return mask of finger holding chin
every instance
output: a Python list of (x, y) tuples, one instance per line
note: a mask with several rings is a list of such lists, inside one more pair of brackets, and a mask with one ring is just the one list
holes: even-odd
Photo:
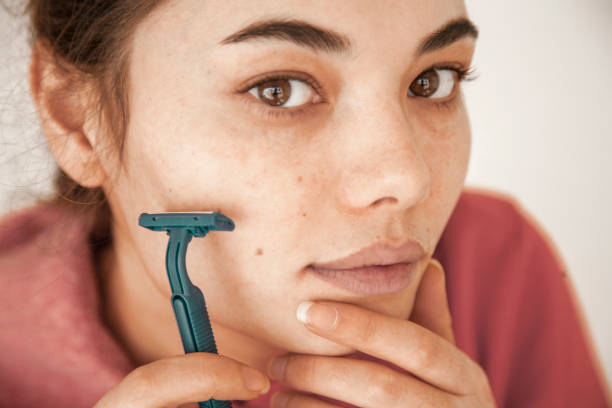
[(421, 287), (418, 292), (412, 320), (398, 319), (350, 304), (328, 301), (304, 302), (298, 307), (297, 316), (313, 333), (330, 340), (391, 363), (404, 371), (399, 371), (379, 362), (366, 361), (343, 357), (291, 354), (281, 356), (270, 362), (268, 372), (271, 378), (299, 390), (316, 395), (290, 393), (286, 399), (281, 394), (274, 397), (275, 404), (286, 400), (287, 405), (273, 405), (273, 407), (334, 406), (316, 397), (329, 398), (362, 407), (446, 406), (491, 407), (495, 404), (487, 377), (481, 367), (455, 345), (445, 288), (443, 272), (435, 262), (431, 262), (426, 269)]

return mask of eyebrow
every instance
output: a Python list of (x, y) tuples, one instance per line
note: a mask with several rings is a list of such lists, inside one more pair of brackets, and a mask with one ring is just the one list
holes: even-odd
[[(248, 41), (255, 39), (278, 39), (291, 42), (318, 51), (340, 54), (350, 54), (353, 50), (353, 44), (347, 36), (300, 20), (275, 18), (257, 21), (223, 39), (219, 44), (223, 45)], [(467, 18), (461, 17), (449, 21), (445, 24), (422, 39), (415, 53), (415, 58), (446, 47), (466, 37), (478, 38), (479, 32), (475, 24)]]

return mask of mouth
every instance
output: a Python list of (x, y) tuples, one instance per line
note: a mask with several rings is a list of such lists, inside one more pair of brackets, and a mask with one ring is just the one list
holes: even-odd
[(422, 244), (415, 240), (408, 240), (398, 247), (388, 243), (376, 243), (345, 257), (331, 262), (310, 264), (307, 268), (317, 278), (360, 295), (377, 295), (397, 292), (407, 287), (415, 278), (419, 261), (425, 257), (426, 253)]
[(316, 277), (326, 282), (360, 295), (377, 295), (394, 293), (402, 290), (409, 286), (416, 276), (418, 262), (412, 262), (410, 263), (398, 263), (387, 265), (379, 265), (365, 266), (348, 269), (329, 269), (321, 268), (309, 265), (307, 269)]

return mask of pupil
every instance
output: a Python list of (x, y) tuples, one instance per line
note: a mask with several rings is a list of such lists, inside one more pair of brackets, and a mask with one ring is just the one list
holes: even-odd
[(280, 98), (277, 98), (282, 95), (283, 92), (281, 87), (275, 86), (273, 87), (269, 87), (264, 89), (264, 95), (269, 99), (276, 101)]
[(419, 85), (425, 88), (429, 88), (430, 83), (428, 78), (421, 78), (419, 82)]
[(265, 100), (268, 104), (276, 106), (280, 106), (287, 102), (290, 96), (291, 92), (290, 83), (286, 80), (278, 80), (276, 81), (269, 81), (266, 86), (260, 87), (259, 94), (261, 98)]

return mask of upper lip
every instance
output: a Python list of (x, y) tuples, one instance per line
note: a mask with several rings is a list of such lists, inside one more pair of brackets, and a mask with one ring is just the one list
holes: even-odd
[(388, 265), (400, 263), (408, 263), (415, 262), (422, 258), (426, 255), (424, 248), (418, 241), (410, 240), (399, 246), (394, 246), (390, 244), (382, 243), (377, 243), (362, 249), (344, 258), (325, 263), (312, 264), (312, 268), (325, 269), (350, 269), (369, 266), (380, 265)]

